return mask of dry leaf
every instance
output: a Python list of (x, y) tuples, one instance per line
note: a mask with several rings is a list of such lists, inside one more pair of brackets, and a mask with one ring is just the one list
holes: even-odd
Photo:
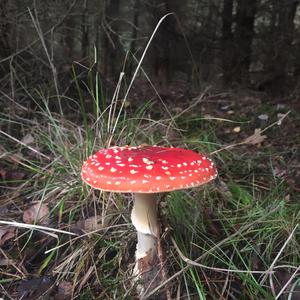
[(81, 220), (77, 222), (77, 227), (87, 232), (89, 232), (104, 228), (105, 226), (106, 228), (109, 222), (110, 218), (111, 217), (105, 216), (104, 218), (100, 215), (95, 215), (97, 216), (90, 217), (84, 220)]
[(261, 135), (261, 129), (255, 129), (255, 130), (254, 134), (250, 136), (243, 141), (243, 144), (249, 144), (259, 146), (257, 147), (261, 146), (261, 143), (268, 137), (265, 135)]
[(32, 144), (34, 141), (34, 139), (32, 135), (30, 134), (25, 135), (22, 139), (21, 142), (27, 145)]
[(236, 127), (234, 127), (232, 131), (235, 133), (239, 133), (241, 130), (242, 129), (238, 126)]
[(267, 121), (269, 118), (270, 117), (266, 114), (262, 114), (258, 116), (258, 120), (259, 119), (262, 121)]
[(71, 282), (65, 281), (63, 281), (59, 283), (57, 290), (57, 294), (55, 295), (55, 299), (58, 300), (64, 300), (71, 299), (72, 297), (73, 286)]
[(28, 224), (33, 224), (38, 223), (43, 225), (47, 225), (50, 223), (49, 214), (49, 209), (47, 205), (42, 203), (37, 203), (25, 210), (23, 214), (23, 221)]
[(13, 227), (5, 226), (4, 227), (0, 227), (0, 246), (4, 245), (5, 242), (13, 238), (15, 234), (15, 229)]

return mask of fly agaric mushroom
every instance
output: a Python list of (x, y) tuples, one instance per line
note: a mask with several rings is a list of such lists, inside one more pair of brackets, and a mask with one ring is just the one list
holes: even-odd
[(131, 215), (132, 222), (137, 231), (137, 243), (135, 273), (139, 275), (149, 271), (154, 266), (157, 261), (157, 242), (158, 236), (157, 203), (156, 194), (159, 193), (199, 186), (216, 178), (217, 172), (213, 162), (205, 156), (192, 151), (178, 148), (170, 148), (155, 146), (148, 146), (142, 145), (135, 147), (131, 146), (115, 147), (103, 149), (91, 156), (84, 162), (81, 175), (84, 182), (96, 189), (113, 192), (128, 193), (134, 193), (134, 203)]

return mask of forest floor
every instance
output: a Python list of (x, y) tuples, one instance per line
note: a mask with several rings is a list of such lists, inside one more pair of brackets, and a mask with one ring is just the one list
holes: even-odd
[[(96, 93), (91, 93), (88, 106), (79, 95), (78, 106), (71, 115), (54, 113), (49, 107), (49, 98), (38, 93), (30, 92), (30, 106), (24, 106), (16, 102), (3, 106), (0, 122), (0, 193), (0, 295), (6, 299), (135, 299), (135, 293), (131, 278), (136, 237), (130, 221), (131, 195), (117, 195), (91, 190), (82, 183), (80, 173), (82, 162), (91, 152), (108, 145), (122, 145), (153, 144), (183, 147), (210, 154), (219, 169), (219, 179), (203, 188), (174, 192), (161, 199), (163, 230), (163, 244), (167, 261), (168, 274), (172, 279), (168, 287), (176, 299), (300, 299), (300, 201), (300, 103), (293, 97), (269, 99), (264, 95), (251, 92), (214, 92), (207, 90), (204, 94), (175, 97), (173, 102), (171, 94), (160, 100), (143, 94), (147, 102), (138, 102), (134, 95), (125, 101), (120, 97), (108, 104)], [(151, 291), (146, 297), (151, 298)]]

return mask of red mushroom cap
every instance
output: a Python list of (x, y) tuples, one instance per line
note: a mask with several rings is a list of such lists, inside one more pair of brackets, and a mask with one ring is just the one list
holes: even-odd
[(215, 179), (217, 175), (217, 171), (213, 162), (205, 156), (189, 150), (178, 148), (168, 148), (156, 146), (146, 146), (142, 145), (137, 147), (126, 146), (103, 149), (92, 155), (84, 162), (81, 175), (83, 180), (93, 188), (107, 191), (141, 193), (156, 193), (188, 188), (201, 185)]

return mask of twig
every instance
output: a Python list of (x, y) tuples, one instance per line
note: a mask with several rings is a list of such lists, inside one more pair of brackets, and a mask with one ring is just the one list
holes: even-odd
[[(296, 225), (283, 245), (274, 259), (268, 270), (271, 271), (273, 270), (276, 263), (281, 255), (283, 251), (286, 247), (290, 241), (299, 225), (300, 224), (296, 224)], [(266, 276), (264, 276), (260, 282), (260, 284), (263, 284), (265, 282), (266, 278)]]
[[(260, 131), (253, 135), (253, 137), (260, 135), (264, 132), (271, 128), (272, 127), (281, 123), (287, 116), (291, 111), (288, 111), (287, 113), (283, 115), (280, 119), (275, 122), (274, 122)], [(223, 148), (217, 150), (210, 153), (210, 155), (213, 155), (222, 151), (230, 149), (234, 147), (238, 146), (249, 143), (246, 140), (248, 139), (244, 139), (243, 141), (233, 144), (227, 146)]]
[[(166, 260), (163, 249), (161, 243), (161, 226), (157, 226), (160, 228), (157, 231), (157, 237), (156, 235), (157, 241), (157, 250), (159, 262), (161, 269), (162, 281), (166, 281), (168, 277), (166, 269)], [(168, 285), (166, 285), (165, 288), (166, 300), (172, 300), (171, 293), (171, 292)]]
[[(196, 259), (193, 261), (197, 262), (204, 258), (214, 250), (218, 248), (229, 240), (238, 235), (239, 235), (250, 228), (270, 215), (277, 211), (280, 207), (280, 204), (273, 209), (253, 222), (244, 226), (230, 236), (224, 239), (215, 245)], [(156, 293), (160, 288), (168, 283), (181, 274), (187, 271), (187, 270), (192, 266), (188, 264), (179, 271), (174, 274), (167, 279), (166, 281), (162, 282), (162, 284), (152, 290), (150, 293), (145, 296), (145, 298), (149, 297)]]
[(224, 272), (228, 273), (229, 272), (234, 273), (238, 273), (257, 274), (269, 274), (275, 271), (271, 271), (268, 270), (264, 271), (252, 271), (246, 270), (230, 269), (218, 268), (214, 267), (210, 267), (206, 265), (204, 265), (192, 260), (185, 256), (183, 254), (176, 243), (174, 239), (174, 238), (171, 237), (171, 240), (173, 244), (181, 259), (188, 264), (192, 266), (200, 267), (206, 269), (212, 270), (218, 272)]
[(1, 130), (0, 129), (0, 133), (11, 139), (16, 142), (29, 149), (39, 155), (49, 160), (50, 160), (50, 157), (49, 157), (44, 154), (40, 152), (34, 148), (26, 144), (12, 136), (8, 134)]
[(37, 225), (21, 223), (17, 222), (5, 221), (0, 221), (0, 224), (3, 224), (12, 226), (17, 227), (24, 228), (41, 231), (46, 233), (47, 234), (52, 231), (55, 232), (69, 235), (76, 236), (77, 236), (77, 234), (70, 232), (58, 229), (48, 227)]
[(279, 299), (279, 298), (287, 287), (295, 277), (300, 269), (300, 264), (298, 267), (286, 283), (282, 288), (278, 294), (277, 294), (275, 298), (276, 300)]

